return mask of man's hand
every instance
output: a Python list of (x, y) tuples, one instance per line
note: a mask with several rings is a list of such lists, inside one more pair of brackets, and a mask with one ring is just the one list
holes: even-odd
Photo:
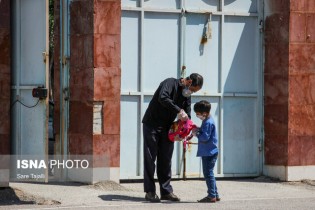
[(177, 116), (179, 120), (184, 121), (188, 120), (189, 119), (187, 114), (186, 113), (182, 108), (178, 114), (178, 116)]
[(182, 139), (178, 136), (180, 135), (176, 135), (174, 138), (174, 141), (182, 141)]

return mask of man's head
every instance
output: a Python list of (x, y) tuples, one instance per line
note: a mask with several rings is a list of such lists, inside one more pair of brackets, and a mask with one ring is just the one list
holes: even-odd
[(185, 78), (185, 85), (189, 90), (192, 93), (194, 93), (198, 91), (202, 88), (203, 84), (203, 78), (200, 74), (196, 73), (192, 73), (190, 76)]

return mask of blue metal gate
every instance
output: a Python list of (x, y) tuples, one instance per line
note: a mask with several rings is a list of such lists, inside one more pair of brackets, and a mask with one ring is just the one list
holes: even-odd
[[(200, 100), (208, 100), (212, 105), (211, 113), (215, 120), (219, 135), (220, 154), (215, 172), (217, 177), (246, 176), (257, 176), (261, 171), (262, 160), (260, 150), (262, 118), (262, 71), (261, 54), (262, 48), (261, 39), (262, 1), (258, 0), (153, 0), (122, 0), (122, 71), (121, 104), (121, 161), (120, 169), (120, 179), (129, 179), (142, 178), (143, 173), (142, 162), (142, 128), (141, 119), (155, 90), (161, 81), (168, 77), (175, 77), (186, 76), (193, 72), (197, 72), (204, 76), (205, 81), (202, 90), (192, 96), (193, 104)], [(200, 158), (196, 157), (196, 146), (191, 145), (186, 154), (187, 177), (202, 177)], [(182, 177), (182, 143), (176, 143), (172, 165), (173, 177)], [(198, 124), (202, 122), (192, 114), (192, 120)], [(187, 70), (182, 70), (184, 65)]]

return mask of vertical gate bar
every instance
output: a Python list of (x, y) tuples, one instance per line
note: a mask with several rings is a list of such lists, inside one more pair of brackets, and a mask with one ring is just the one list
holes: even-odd
[[(60, 104), (60, 136), (59, 145), (60, 157), (62, 157), (63, 153), (63, 146), (64, 130), (63, 107), (63, 84), (63, 73), (62, 75), (63, 70), (62, 59), (64, 52), (63, 46), (64, 44), (63, 30), (64, 28), (64, 16), (63, 9), (64, 0), (60, 0), (60, 42), (60, 56), (59, 60), (60, 64)], [(61, 177), (64, 178), (64, 175), (62, 170), (61, 173)]]
[[(68, 87), (69, 79), (68, 74), (69, 66), (68, 62), (63, 63), (70, 54), (69, 39), (69, 12), (70, 0), (61, 0), (60, 13), (60, 23), (61, 27), (60, 34), (61, 38), (60, 57), (60, 122), (60, 142), (59, 147), (60, 151), (60, 155), (63, 159), (67, 159), (68, 149), (68, 119), (69, 101), (68, 103), (69, 97), (66, 101), (65, 99), (68, 95)], [(62, 168), (62, 178), (66, 179), (67, 175), (67, 170)]]
[(223, 44), (224, 24), (225, 18), (224, 13), (224, 0), (221, 0), (220, 3), (220, 8), (222, 13), (221, 16), (221, 20), (220, 29), (221, 33), (220, 42), (220, 53), (219, 58), (220, 56), (219, 63), (219, 83), (220, 89), (219, 87), (220, 99), (220, 104), (219, 102), (220, 110), (220, 115), (219, 119), (220, 123), (220, 129), (219, 134), (220, 132), (219, 143), (220, 147), (219, 160), (219, 165), (218, 163), (219, 169), (219, 174), (223, 175), (223, 159), (224, 155), (223, 148), (224, 145), (223, 136), (224, 129), (223, 131), (223, 125), (224, 109), (223, 111), (224, 103), (224, 94), (222, 73), (223, 71), (223, 65), (222, 67), (223, 61), (223, 53), (224, 53), (223, 48)]
[[(49, 58), (50, 56), (48, 55), (49, 51), (49, 0), (46, 0), (46, 6), (45, 4), (46, 10), (46, 16), (45, 14), (46, 19), (45, 24), (46, 22), (45, 34), (46, 32), (46, 44), (45, 48), (46, 55), (45, 53), (46, 58), (45, 69), (45, 84), (48, 93), (50, 92), (49, 87)], [(49, 98), (48, 96), (45, 100), (45, 130), (44, 128), (45, 132), (44, 136), (45, 138), (45, 161), (48, 162), (48, 138), (48, 128), (49, 108)], [(48, 168), (46, 168), (45, 171), (45, 181), (47, 184), (48, 180)]]
[(186, 65), (185, 61), (186, 57), (185, 50), (185, 41), (186, 23), (186, 17), (185, 4), (185, 0), (181, 0), (181, 23), (180, 36), (181, 40), (180, 45), (180, 54), (181, 64), (180, 73), (180, 77), (186, 77), (186, 70), (183, 70), (182, 67)]
[[(17, 29), (18, 29), (17, 33), (18, 37), (17, 42), (17, 54), (18, 59), (16, 72), (17, 78), (17, 87), (18, 85), (17, 92), (17, 99), (20, 100), (21, 98), (21, 88), (20, 90), (21, 80), (20, 76), (21, 72), (21, 60), (22, 62), (20, 51), (21, 53), (21, 0), (18, 0), (17, 4), (18, 12), (16, 15), (18, 15), (19, 19), (18, 17)], [(21, 104), (18, 103), (17, 110), (18, 136), (17, 141), (18, 145), (17, 154), (21, 154), (22, 149), (21, 138)]]
[[(264, 93), (264, 80), (263, 73), (264, 67), (263, 69), (264, 53), (263, 43), (264, 41), (264, 35), (263, 31), (264, 23), (264, 1), (262, 0), (257, 0), (257, 4), (258, 20), (259, 22), (262, 21), (262, 26), (260, 26), (262, 31), (261, 32), (259, 31), (259, 52), (259, 71), (259, 75), (258, 93), (260, 112), (258, 116), (261, 120), (259, 120), (260, 125), (259, 126), (259, 134), (261, 151), (257, 154), (259, 154), (258, 162), (259, 160), (259, 169), (258, 173), (262, 175), (263, 167), (264, 160), (263, 151), (264, 133), (264, 117), (263, 119), (264, 113), (263, 97)], [(260, 87), (261, 89), (260, 91), (259, 89)]]
[(143, 60), (144, 52), (143, 54), (144, 46), (143, 48), (144, 32), (144, 9), (143, 11), (144, 0), (140, 0), (141, 13), (140, 16), (140, 37), (139, 41), (140, 53), (140, 59), (139, 76), (140, 82), (139, 89), (140, 93), (139, 110), (139, 119), (138, 117), (139, 123), (138, 133), (140, 137), (140, 139), (138, 136), (138, 140), (137, 151), (138, 149), (137, 156), (137, 176), (140, 176), (142, 168), (142, 158), (141, 158), (143, 153), (141, 149), (141, 147), (143, 144), (143, 137), (142, 132), (143, 126), (141, 122), (142, 117), (144, 113), (144, 106), (143, 108), (144, 100), (144, 93), (143, 80), (144, 77), (143, 72)]
[[(58, 146), (59, 146), (60, 157), (62, 157), (63, 153), (63, 146), (64, 130), (63, 107), (63, 93), (63, 73), (62, 75), (63, 69), (62, 59), (64, 52), (63, 46), (64, 44), (64, 39), (63, 35), (64, 23), (63, 9), (64, 0), (60, 0), (60, 43), (60, 55), (59, 59), (60, 65), (60, 89), (60, 106), (60, 131), (59, 142)], [(61, 175), (63, 179), (64, 177), (63, 172), (61, 172)]]
[[(185, 66), (184, 54), (185, 52), (185, 32), (186, 20), (185, 13), (184, 0), (180, 0), (180, 10), (181, 8), (180, 21), (179, 36), (180, 40), (179, 45), (180, 50), (179, 53), (180, 53), (179, 58), (180, 59), (179, 64), (180, 64), (179, 69), (177, 73), (177, 76), (181, 77), (185, 77), (186, 70), (183, 70), (183, 66)], [(183, 156), (182, 155), (184, 154), (181, 154), (183, 150), (181, 150), (181, 145), (183, 144), (176, 144), (177, 156), (177, 170), (176, 174), (177, 174), (179, 179), (181, 172), (181, 160)]]

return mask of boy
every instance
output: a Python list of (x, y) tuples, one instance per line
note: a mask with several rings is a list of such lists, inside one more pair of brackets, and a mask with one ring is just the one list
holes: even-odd
[(205, 178), (208, 190), (207, 192), (208, 194), (207, 196), (197, 202), (208, 202), (213, 203), (220, 200), (217, 190), (216, 182), (213, 171), (218, 154), (218, 146), (217, 148), (218, 141), (215, 124), (213, 119), (210, 114), (211, 104), (207, 101), (203, 100), (198, 102), (194, 105), (194, 110), (198, 118), (202, 120), (202, 124), (200, 128), (193, 131), (193, 135), (198, 138), (198, 147), (197, 156), (202, 158), (203, 173)]

